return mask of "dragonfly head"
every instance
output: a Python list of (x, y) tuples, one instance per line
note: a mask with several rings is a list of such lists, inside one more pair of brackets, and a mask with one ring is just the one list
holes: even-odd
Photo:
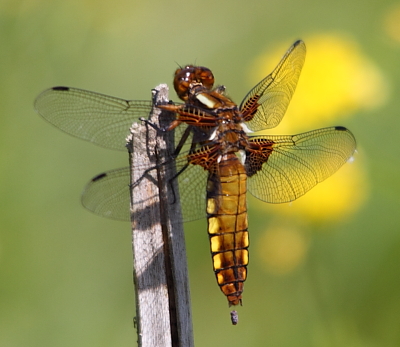
[(193, 88), (200, 85), (209, 90), (213, 87), (214, 81), (214, 77), (210, 69), (203, 67), (190, 65), (186, 65), (186, 66), (182, 68), (178, 68), (175, 72), (174, 83), (174, 87), (177, 94), (180, 99), (184, 101), (187, 101), (189, 97), (190, 91)]

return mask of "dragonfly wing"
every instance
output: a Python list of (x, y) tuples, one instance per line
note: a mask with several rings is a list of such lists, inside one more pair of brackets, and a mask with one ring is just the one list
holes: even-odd
[(251, 137), (249, 149), (246, 153), (246, 169), (249, 177), (248, 182), (248, 189), (250, 193), (261, 200), (270, 203), (281, 203), (293, 201), (304, 194), (313, 187), (327, 178), (335, 172), (352, 157), (356, 146), (355, 138), (350, 131), (343, 127), (330, 127), (291, 136), (259, 136)]
[[(102, 173), (93, 178), (85, 187), (81, 199), (83, 206), (92, 212), (100, 216), (113, 219), (125, 221), (130, 221), (130, 169), (127, 167)], [(206, 217), (206, 185), (208, 173), (200, 166), (191, 164), (174, 179), (174, 173), (170, 173), (170, 180), (178, 180), (179, 192), (174, 192), (174, 197), (179, 193), (184, 223)], [(187, 154), (181, 156), (176, 160), (177, 172), (184, 167), (187, 162)]]
[[(207, 217), (206, 216), (206, 187), (208, 172), (202, 167), (198, 165), (194, 165), (190, 164), (177, 178), (178, 182), (180, 199), (183, 218), (183, 222), (187, 222)], [(177, 167), (180, 167), (179, 163), (177, 163)]]
[(259, 82), (245, 97), (239, 107), (249, 129), (253, 131), (258, 131), (276, 127), (282, 119), (286, 111), (296, 87), (305, 59), (306, 49), (304, 42), (300, 40), (294, 43), (288, 50), (272, 73)]
[(55, 87), (46, 90), (39, 95), (35, 101), (35, 109), (43, 118), (58, 128), (67, 133), (74, 136), (91, 142), (97, 145), (108, 148), (118, 150), (125, 150), (126, 139), (130, 126), (141, 117), (147, 117), (152, 109), (152, 101), (130, 101), (76, 88), (62, 87)]
[(96, 176), (86, 185), (82, 194), (81, 201), (84, 207), (96, 214), (103, 217), (125, 221), (130, 221), (130, 195), (129, 191), (130, 177), (129, 167), (126, 167), (105, 172)]

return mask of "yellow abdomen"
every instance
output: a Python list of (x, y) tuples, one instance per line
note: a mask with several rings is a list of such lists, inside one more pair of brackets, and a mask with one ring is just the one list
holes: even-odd
[(246, 182), (247, 176), (244, 168), (234, 153), (225, 155), (221, 161), (216, 164), (216, 168), (209, 175), (207, 186), (207, 201), (208, 231), (214, 270), (217, 280), (222, 292), (227, 296), (230, 305), (236, 305), (241, 303), (241, 296), (243, 289), (243, 283), (246, 279), (247, 275), (248, 255), (248, 248), (249, 244), (246, 199)]

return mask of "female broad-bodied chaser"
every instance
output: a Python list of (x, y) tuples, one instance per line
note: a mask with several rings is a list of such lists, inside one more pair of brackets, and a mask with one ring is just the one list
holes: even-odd
[[(260, 81), (245, 97), (239, 106), (226, 96), (224, 86), (213, 88), (214, 77), (211, 71), (204, 67), (189, 65), (175, 71), (174, 86), (179, 97), (184, 103), (154, 105), (160, 109), (176, 113), (175, 119), (163, 130), (183, 129), (175, 132), (175, 137), (191, 133), (187, 138), (189, 144), (185, 152), (179, 147), (171, 157), (176, 165), (184, 222), (207, 216), (208, 220), (208, 231), (214, 270), (219, 287), (226, 296), (230, 305), (239, 305), (242, 300), (243, 284), (247, 276), (249, 238), (246, 199), (247, 190), (258, 199), (270, 203), (285, 203), (297, 199), (317, 184), (331, 175), (352, 157), (356, 146), (355, 138), (349, 130), (341, 126), (330, 127), (295, 135), (252, 135), (251, 132), (274, 128), (279, 124), (285, 113), (296, 87), (306, 54), (305, 44), (298, 40), (288, 50), (272, 73)], [(105, 147), (125, 151), (125, 139), (132, 123), (149, 114), (153, 105), (151, 101), (130, 101), (83, 90), (66, 87), (54, 87), (40, 94), (35, 103), (36, 110), (48, 121), (67, 133)], [(100, 174), (87, 185), (82, 198), (83, 204), (89, 209), (100, 215), (116, 219), (129, 220), (129, 167)], [(113, 193), (114, 197), (106, 202), (106, 195)]]

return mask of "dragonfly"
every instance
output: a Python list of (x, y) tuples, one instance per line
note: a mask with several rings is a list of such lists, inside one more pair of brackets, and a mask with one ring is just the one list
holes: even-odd
[[(206, 217), (208, 221), (208, 232), (214, 273), (219, 287), (228, 300), (229, 306), (242, 304), (243, 285), (247, 277), (247, 268), (249, 260), (249, 240), (246, 192), (267, 203), (285, 203), (293, 201), (330, 176), (353, 157), (357, 143), (352, 133), (344, 126), (334, 126), (294, 135), (258, 135), (252, 133), (276, 127), (284, 116), (295, 90), (306, 57), (306, 45), (299, 39), (289, 48), (273, 71), (252, 88), (238, 106), (226, 95), (224, 86), (214, 87), (214, 76), (209, 68), (189, 65), (177, 68), (174, 78), (174, 88), (182, 102), (154, 104), (149, 100), (126, 100), (89, 91), (67, 87), (53, 87), (41, 93), (35, 101), (35, 109), (47, 121), (69, 134), (107, 148), (125, 151), (125, 139), (133, 122), (138, 122), (148, 115), (154, 107), (174, 113), (174, 119), (162, 130), (166, 132), (174, 130), (176, 148), (170, 157), (176, 166), (176, 172), (184, 222)], [(82, 203), (89, 210), (104, 217), (130, 221), (129, 194), (130, 168), (122, 168), (103, 173), (95, 177), (87, 184), (82, 195)]]

